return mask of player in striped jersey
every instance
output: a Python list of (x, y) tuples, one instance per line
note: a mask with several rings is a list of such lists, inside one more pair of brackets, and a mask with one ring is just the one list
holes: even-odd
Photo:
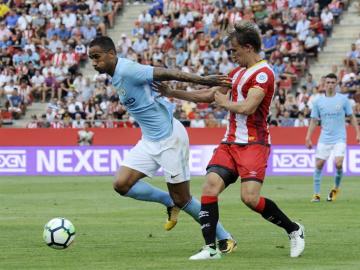
[(216, 102), (218, 106), (225, 108), (229, 111), (229, 122), (226, 133), (220, 145), (216, 148), (207, 168), (206, 182), (203, 187), (201, 202), (202, 202), (200, 217), (205, 244), (201, 251), (190, 257), (190, 260), (198, 260), (222, 258), (217, 249), (215, 238), (215, 229), (219, 218), (218, 199), (219, 194), (229, 185), (235, 182), (240, 175), (241, 181), (241, 199), (249, 208), (261, 214), (263, 218), (286, 230), (290, 240), (290, 257), (297, 257), (301, 255), (305, 246), (303, 226), (289, 219), (273, 201), (260, 195), (261, 188), (264, 180), (270, 148), (270, 136), (266, 120), (268, 115), (275, 85), (273, 71), (266, 61), (262, 60), (259, 54), (261, 47), (261, 38), (255, 26), (249, 22), (241, 22), (236, 24), (234, 29), (229, 35), (233, 57), (239, 66), (232, 71), (229, 75), (232, 81), (232, 91), (217, 87), (191, 92), (170, 89), (167, 85), (155, 84), (161, 94), (195, 102)]

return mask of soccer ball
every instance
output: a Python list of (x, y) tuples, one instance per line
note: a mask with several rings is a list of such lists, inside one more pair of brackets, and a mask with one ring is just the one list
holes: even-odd
[(53, 219), (52, 219), (44, 226), (43, 237), (44, 240), (47, 245), (55, 249), (64, 249), (68, 247), (73, 241), (75, 237), (75, 228), (72, 223), (68, 220), (64, 218), (55, 218)]

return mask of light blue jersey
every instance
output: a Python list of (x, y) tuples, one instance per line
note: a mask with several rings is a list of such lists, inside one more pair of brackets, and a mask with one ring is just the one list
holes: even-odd
[(335, 144), (341, 142), (346, 143), (346, 139), (345, 116), (348, 116), (352, 114), (352, 110), (351, 105), (347, 96), (337, 93), (333, 97), (322, 96), (317, 99), (314, 105), (311, 114), (311, 118), (321, 119), (321, 132), (319, 142), (325, 144)]
[(175, 106), (162, 97), (157, 97), (158, 93), (152, 91), (151, 84), (153, 81), (153, 66), (142, 65), (124, 58), (118, 58), (118, 60), (112, 80), (112, 84), (116, 89), (122, 104), (125, 105), (129, 113), (139, 124), (144, 138), (150, 141), (157, 141), (170, 136), (172, 132), (172, 113)]

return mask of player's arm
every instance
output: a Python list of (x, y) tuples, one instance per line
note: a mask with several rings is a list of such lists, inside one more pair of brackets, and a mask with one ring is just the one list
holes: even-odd
[(345, 115), (349, 116), (350, 117), (350, 121), (351, 125), (355, 128), (356, 135), (356, 139), (359, 144), (360, 142), (360, 133), (358, 124), (357, 119), (353, 112), (352, 107), (352, 106), (349, 99), (347, 98), (346, 97), (345, 106)]
[(220, 86), (210, 88), (208, 89), (202, 89), (193, 91), (177, 90), (173, 89), (168, 85), (164, 83), (154, 82), (152, 85), (154, 91), (159, 92), (162, 96), (171, 97), (192, 102), (199, 103), (210, 103), (214, 101), (214, 98), (215, 92), (219, 91), (225, 93), (229, 90), (228, 89), (224, 87), (218, 87)]
[(354, 127), (356, 134), (356, 139), (359, 144), (360, 142), (360, 131), (357, 119), (355, 115), (353, 113), (350, 117), (350, 122), (353, 127)]
[(215, 100), (217, 104), (218, 105), (230, 111), (235, 113), (240, 114), (250, 115), (254, 113), (264, 98), (265, 94), (264, 90), (260, 88), (255, 87), (250, 89), (249, 90), (248, 94), (245, 100), (240, 102), (234, 102), (230, 100), (230, 92), (224, 94), (220, 92), (219, 91), (215, 92)]
[(311, 138), (314, 131), (318, 124), (318, 119), (314, 118), (313, 117), (310, 121), (310, 123), (307, 132), (305, 140), (305, 144), (308, 149), (311, 149), (312, 147), (312, 143)]
[(311, 117), (310, 123), (309, 125), (305, 139), (305, 144), (308, 149), (311, 149), (312, 147), (312, 143), (311, 138), (314, 131), (318, 124), (318, 120), (321, 119), (320, 114), (320, 110), (318, 104), (318, 100), (313, 103), (313, 108), (312, 108), (310, 117)]
[(153, 81), (166, 81), (173, 80), (185, 82), (189, 82), (202, 85), (212, 86), (216, 86), (231, 87), (231, 80), (228, 76), (224, 75), (212, 75), (203, 77), (192, 73), (188, 73), (184, 72), (174, 69), (169, 69), (158, 67), (154, 67), (153, 76)]

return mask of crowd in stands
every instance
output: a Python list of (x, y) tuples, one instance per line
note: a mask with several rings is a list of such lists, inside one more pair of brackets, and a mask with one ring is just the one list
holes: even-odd
[[(317, 59), (335, 25), (348, 5), (347, 0), (275, 0), (269, 1), (245, 0), (156, 0), (150, 8), (143, 11), (135, 22), (131, 35), (122, 34), (121, 39), (116, 42), (118, 56), (129, 58), (140, 63), (173, 68), (201, 75), (226, 74), (235, 67), (228, 50), (228, 45), (223, 38), (231, 25), (238, 20), (250, 20), (256, 22), (263, 39), (263, 57), (269, 61), (275, 72), (277, 88), (274, 99), (274, 108), (268, 122), (274, 126), (307, 126), (313, 102), (324, 92), (323, 81), (316, 82), (308, 72), (309, 65)], [(32, 101), (49, 102), (46, 112), (40, 116), (34, 115), (27, 127), (67, 127), (82, 128), (87, 121), (93, 127), (137, 127), (137, 123), (128, 115), (107, 77), (99, 75), (92, 80), (79, 72), (79, 60), (86, 61), (87, 43), (97, 35), (105, 35), (108, 27), (112, 27), (118, 10), (122, 8), (122, 1), (107, 0), (101, 1), (92, 0), (70, 1), (53, 0), (31, 1), (12, 2), (12, 7), (3, 18), (0, 25), (0, 60), (2, 64), (0, 79), (0, 102), (8, 102), (8, 110), (15, 117), (22, 114)], [(334, 66), (332, 71), (339, 76), (339, 92), (349, 96), (356, 114), (360, 116), (360, 39), (358, 39), (344, 58), (344, 62)], [(227, 112), (210, 104), (196, 104), (173, 99), (176, 104), (175, 117), (179, 118), (186, 127), (218, 127), (226, 125)], [(201, 86), (173, 82), (173, 87), (186, 90), (194, 90)]]
[[(57, 99), (67, 105), (70, 96), (78, 98), (77, 92), (74, 88), (74, 82), (79, 73), (79, 68), (87, 58), (87, 44), (98, 35), (106, 35), (107, 29), (113, 27), (116, 15), (122, 8), (124, 0), (106, 0), (102, 1), (90, 0), (2, 0), (0, 4), (0, 118), (2, 124), (11, 123), (13, 119), (20, 119), (26, 112), (28, 107), (34, 102), (44, 102)], [(49, 108), (55, 114), (60, 118), (59, 112)], [(33, 119), (38, 117), (33, 115)]]

